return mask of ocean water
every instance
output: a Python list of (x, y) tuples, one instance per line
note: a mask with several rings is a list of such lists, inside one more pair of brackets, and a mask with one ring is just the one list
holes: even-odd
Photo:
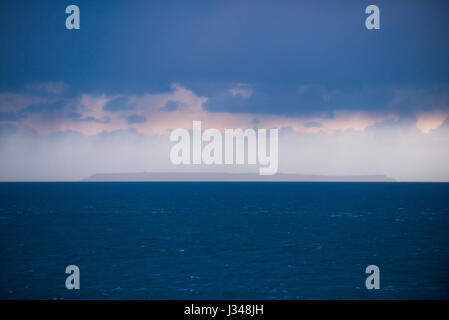
[[(0, 183), (0, 298), (5, 299), (298, 299), (449, 299), (449, 183), (259, 183)], [(66, 290), (65, 267), (74, 264), (80, 268), (81, 290)], [(380, 290), (365, 289), (365, 267), (373, 264), (380, 268)]]

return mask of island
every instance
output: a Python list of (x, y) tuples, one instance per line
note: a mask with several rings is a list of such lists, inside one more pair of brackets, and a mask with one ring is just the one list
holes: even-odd
[(309, 175), (298, 174), (280, 173), (269, 176), (260, 175), (257, 173), (231, 173), (209, 172), (132, 172), (130, 173), (98, 173), (90, 176), (83, 180), (87, 182), (214, 182), (212, 181), (221, 182), (395, 182), (395, 179), (382, 175), (365, 175), (343, 176)]

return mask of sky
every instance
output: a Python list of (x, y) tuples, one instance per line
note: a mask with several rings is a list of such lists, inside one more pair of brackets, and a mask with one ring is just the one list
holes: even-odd
[[(279, 128), (279, 171), (289, 173), (338, 175), (384, 174), (400, 180), (425, 181), (449, 181), (449, 25), (447, 1), (208, 1), (7, 1), (0, 2), (0, 180), (79, 180), (95, 173), (149, 171), (238, 171), (253, 170), (248, 167), (174, 167), (169, 160), (169, 132), (176, 128), (192, 128), (192, 120), (201, 120), (204, 128)], [(365, 7), (375, 3), (380, 9), (380, 30), (365, 29)], [(80, 9), (80, 30), (67, 30), (65, 7), (75, 3)]]

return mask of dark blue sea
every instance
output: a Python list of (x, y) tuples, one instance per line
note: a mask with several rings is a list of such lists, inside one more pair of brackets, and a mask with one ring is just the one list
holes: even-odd
[[(198, 183), (0, 183), (0, 298), (5, 299), (402, 299), (449, 299), (449, 183)], [(80, 290), (67, 290), (65, 286), (65, 267), (76, 264), (80, 270)], [(380, 269), (380, 290), (368, 290), (365, 286), (365, 267), (376, 264)]]

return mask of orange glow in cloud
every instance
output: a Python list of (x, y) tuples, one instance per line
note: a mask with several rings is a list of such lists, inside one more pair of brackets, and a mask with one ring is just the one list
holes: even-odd
[(424, 133), (428, 133), (431, 131), (430, 130), (438, 128), (449, 116), (449, 111), (432, 111), (434, 112), (418, 113), (416, 119), (417, 117), (417, 128)]

